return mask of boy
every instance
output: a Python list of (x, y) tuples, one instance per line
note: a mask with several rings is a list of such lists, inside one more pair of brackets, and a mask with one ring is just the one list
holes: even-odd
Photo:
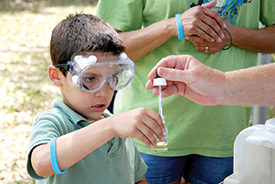
[(30, 141), (27, 166), (28, 172), (33, 178), (37, 179), (37, 183), (56, 183), (60, 184), (79, 183), (98, 183), (102, 184), (117, 183), (123, 184), (136, 183), (147, 183), (145, 177), (146, 167), (131, 139), (122, 139), (130, 137), (137, 138), (149, 146), (156, 145), (155, 135), (163, 141), (163, 125), (159, 114), (150, 109), (140, 108), (117, 115), (111, 116), (106, 109), (111, 102), (114, 90), (122, 89), (130, 82), (134, 73), (134, 64), (123, 52), (125, 48), (115, 30), (106, 22), (94, 16), (82, 13), (69, 16), (58, 24), (53, 30), (51, 39), (50, 48), (52, 63), (48, 68), (48, 76), (54, 84), (59, 87), (64, 101), (56, 99), (53, 103), (53, 108), (37, 116), (34, 123)]

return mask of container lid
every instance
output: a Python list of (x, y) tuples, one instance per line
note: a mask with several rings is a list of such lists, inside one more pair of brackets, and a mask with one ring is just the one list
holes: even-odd
[(166, 86), (167, 84), (166, 79), (162, 78), (155, 78), (153, 82), (153, 85), (156, 86)]
[(275, 118), (271, 119), (268, 119), (265, 124), (265, 129), (269, 131), (270, 132), (274, 133), (275, 135)]

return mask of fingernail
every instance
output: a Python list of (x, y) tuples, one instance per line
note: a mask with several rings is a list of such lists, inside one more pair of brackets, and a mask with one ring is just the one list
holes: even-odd
[(223, 33), (222, 32), (221, 38), (223, 39), (225, 37)]
[(218, 42), (222, 42), (223, 41), (219, 38), (218, 37)]
[(160, 74), (165, 75), (165, 73), (166, 75), (165, 70), (160, 71), (161, 69), (159, 67), (158, 72), (158, 73), (162, 73)]
[(157, 70), (157, 74), (158, 76), (160, 72), (160, 68), (158, 68)]
[(211, 42), (214, 42), (216, 40), (212, 39), (211, 38)]

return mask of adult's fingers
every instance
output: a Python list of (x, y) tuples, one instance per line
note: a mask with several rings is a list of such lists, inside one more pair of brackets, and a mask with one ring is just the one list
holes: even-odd
[(203, 32), (204, 32), (212, 38), (215, 39), (216, 42), (222, 42), (222, 38), (223, 40), (225, 36), (224, 35), (222, 29), (217, 23), (214, 19), (210, 18), (208, 18), (201, 20), (205, 23), (203, 24), (202, 24), (200, 28), (201, 28)]
[(152, 69), (148, 75), (149, 80), (153, 80), (157, 75), (157, 70), (159, 67), (170, 68), (184, 68), (185, 63), (186, 65), (187, 58), (190, 56), (186, 55), (182, 55), (178, 56), (174, 55), (175, 56), (169, 56), (162, 59), (158, 62), (156, 66)]
[(154, 86), (153, 85), (153, 81), (152, 80), (148, 80), (145, 86), (147, 90), (148, 88), (149, 90), (153, 88)]
[(185, 39), (191, 41), (192, 42), (201, 43), (205, 43), (206, 41), (200, 37), (195, 35), (191, 36), (185, 37)]
[(184, 84), (176, 85), (176, 84), (168, 86), (168, 87), (163, 89), (162, 92), (162, 97), (165, 98), (173, 95), (177, 95), (177, 94), (181, 95), (185, 93), (185, 84), (183, 83)]
[[(203, 30), (212, 36), (212, 35), (216, 36), (216, 33), (219, 37), (217, 38), (222, 39), (225, 37), (223, 33), (223, 29), (225, 24), (223, 19), (218, 15), (218, 13), (213, 10), (205, 8), (203, 8), (203, 13), (204, 11), (205, 15), (209, 17), (203, 20), (202, 20), (207, 26), (202, 27)], [(216, 38), (215, 40), (217, 40)], [(219, 41), (221, 41), (220, 39)]]
[[(210, 2), (209, 3), (203, 4), (203, 6), (202, 10), (204, 13), (205, 14), (211, 18), (212, 19), (207, 19), (203, 20), (206, 24), (210, 26), (211, 27), (204, 26), (202, 29), (209, 34), (214, 38), (215, 36), (215, 40), (219, 42), (221, 42), (221, 40), (219, 40), (224, 38), (224, 36), (222, 28), (227, 28), (227, 27), (224, 21), (219, 15), (216, 11), (212, 10), (212, 9), (216, 4), (216, 0)], [(216, 36), (215, 32), (216, 33), (219, 35), (220, 39), (216, 37)], [(214, 29), (215, 33), (213, 31)]]
[(216, 5), (217, 1), (218, 0), (214, 0), (207, 3), (201, 5), (203, 6), (210, 9), (214, 7)]
[(161, 67), (159, 68), (158, 69), (158, 73), (159, 75), (167, 80), (174, 81), (184, 82), (188, 82), (189, 77), (186, 73), (186, 71), (177, 69), (165, 68)]
[(207, 8), (205, 9), (203, 9), (206, 14), (207, 14), (217, 21), (217, 22), (220, 26), (220, 27), (224, 28), (228, 28), (227, 27), (225, 23), (222, 18), (221, 18), (217, 12), (213, 11), (208, 11), (210, 10), (216, 5), (217, 1), (215, 0), (212, 1), (208, 3), (204, 4), (203, 3), (203, 7)]

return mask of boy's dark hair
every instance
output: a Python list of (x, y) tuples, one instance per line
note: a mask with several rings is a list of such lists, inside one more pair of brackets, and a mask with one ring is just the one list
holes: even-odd
[[(51, 59), (53, 64), (64, 64), (71, 60), (71, 57), (76, 54), (81, 54), (84, 52), (94, 52), (98, 51), (103, 53), (108, 52), (117, 55), (124, 51), (125, 48), (119, 36), (115, 30), (105, 21), (95, 16), (88, 14), (78, 13), (74, 15), (70, 15), (65, 19), (63, 20), (53, 29), (50, 44), (50, 51)], [(65, 75), (66, 73), (65, 69), (60, 68), (61, 72)]]

